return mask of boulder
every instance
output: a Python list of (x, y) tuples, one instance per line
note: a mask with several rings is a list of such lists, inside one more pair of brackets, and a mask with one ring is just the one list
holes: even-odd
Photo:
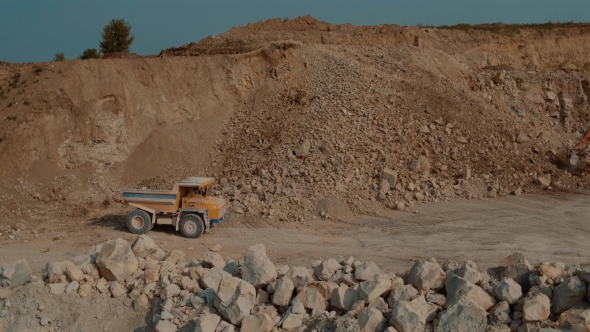
[(535, 182), (540, 185), (544, 187), (546, 187), (550, 186), (551, 182), (551, 174), (544, 174), (537, 177), (537, 178)]
[(359, 298), (365, 301), (365, 302), (369, 302), (389, 292), (392, 285), (392, 281), (390, 277), (386, 274), (379, 274), (371, 277), (367, 280), (360, 283), (359, 288)]
[(110, 286), (110, 290), (113, 297), (118, 297), (122, 296), (127, 295), (127, 288), (122, 284), (118, 282), (112, 282)]
[(334, 289), (338, 288), (338, 285), (334, 283), (330, 282), (322, 281), (315, 281), (307, 284), (307, 288), (308, 287), (316, 288), (320, 293), (326, 301), (330, 300), (330, 297)]
[(425, 327), (427, 315), (428, 305), (423, 296), (421, 296), (411, 301), (396, 301), (392, 309), (391, 318), (389, 322), (394, 328), (401, 332), (423, 332)]
[(507, 301), (497, 302), (497, 304), (489, 310), (489, 320), (491, 324), (497, 325), (506, 324), (510, 324), (512, 320), (510, 316), (510, 306)]
[(549, 281), (547, 277), (545, 276), (540, 275), (538, 271), (532, 271), (530, 275), (529, 273), (529, 282), (530, 286), (534, 287), (535, 286), (540, 286), (546, 284), (548, 284)]
[(382, 313), (378, 310), (373, 308), (363, 308), (358, 314), (357, 318), (362, 332), (382, 332), (385, 327), (387, 322), (384, 317)]
[(324, 260), (320, 265), (316, 267), (315, 272), (316, 277), (320, 280), (328, 281), (334, 274), (334, 273), (342, 268), (342, 267), (335, 259), (331, 258), (330, 259)]
[(561, 276), (563, 276), (564, 270), (558, 267), (546, 264), (543, 264), (539, 266), (538, 270), (539, 274), (546, 277), (551, 280), (555, 280), (557, 278)]
[(251, 284), (246, 281), (233, 277), (225, 272), (219, 284), (214, 301), (214, 305), (222, 316), (234, 325), (241, 325), (242, 321), (250, 312), (254, 306), (256, 298), (256, 290)]
[(290, 308), (285, 314), (285, 315), (282, 321), (282, 328), (286, 330), (293, 330), (300, 327), (303, 323), (303, 320), (305, 316), (304, 314), (294, 314)]
[(546, 285), (536, 286), (532, 287), (529, 291), (529, 293), (540, 293), (544, 294), (549, 298), (551, 299), (553, 296), (553, 287), (545, 284)]
[(494, 286), (493, 291), (494, 294), (498, 300), (507, 302), (510, 304), (514, 304), (518, 302), (518, 301), (523, 295), (521, 286), (512, 279), (504, 277), (498, 284)]
[(376, 309), (383, 313), (389, 309), (389, 307), (388, 305), (382, 297), (379, 297), (375, 299), (371, 301), (370, 301), (367, 307)]
[(586, 285), (590, 284), (590, 268), (580, 268), (579, 270), (578, 268), (575, 274), (575, 275), (579, 277), (581, 281), (583, 281)]
[(463, 264), (459, 270), (457, 270), (456, 274), (464, 279), (469, 282), (474, 284), (478, 284), (481, 283), (482, 279), (481, 273), (477, 270), (477, 266), (474, 262), (468, 261)]
[(305, 140), (304, 140), (302, 144), (297, 147), (294, 151), (295, 156), (298, 158), (302, 159), (306, 158), (309, 154), (309, 153), (311, 146), (311, 141), (307, 139)]
[(77, 267), (80, 268), (83, 273), (90, 276), (95, 280), (100, 279), (99, 271), (96, 265), (96, 256), (85, 255), (81, 255), (74, 258), (74, 262)]
[(162, 249), (158, 248), (156, 250), (145, 258), (146, 262), (148, 260), (152, 260), (161, 261), (165, 259), (166, 255), (166, 254)]
[(332, 292), (331, 296), (330, 301), (331, 306), (340, 310), (351, 311), (353, 306), (359, 299), (358, 291), (352, 288), (345, 286), (340, 286), (342, 287), (335, 288)]
[(160, 319), (155, 326), (155, 331), (158, 332), (174, 332), (178, 330), (177, 325), (173, 323), (168, 320)]
[(220, 316), (210, 313), (202, 313), (195, 321), (195, 327), (194, 332), (204, 332), (215, 331), (221, 320)]
[(397, 171), (393, 170), (390, 170), (386, 168), (384, 169), (383, 169), (380, 175), (380, 178), (383, 180), (387, 180), (390, 186), (395, 187), (397, 183), (397, 175), (398, 177)]
[(438, 263), (433, 259), (426, 261), (417, 261), (413, 266), (410, 271), (409, 282), (422, 294), (424, 294), (431, 289), (437, 291), (443, 288), (445, 284), (446, 275)]
[(300, 302), (307, 309), (326, 310), (327, 306), (327, 302), (324, 297), (317, 288), (313, 287), (303, 287), (294, 299)]
[(242, 268), (242, 278), (251, 284), (256, 288), (264, 287), (274, 281), (277, 277), (277, 273), (274, 264), (270, 261), (266, 255), (264, 244), (258, 244), (248, 248), (244, 256), (244, 262)]
[(153, 253), (158, 249), (159, 249), (155, 242), (151, 238), (144, 234), (145, 235), (141, 235), (132, 243), (131, 248), (136, 258), (145, 258), (149, 255)]
[(163, 299), (170, 299), (180, 294), (181, 290), (179, 286), (173, 283), (167, 286), (161, 291), (160, 296)]
[(483, 332), (486, 330), (487, 322), (487, 313), (480, 305), (468, 300), (462, 299), (452, 304), (442, 312), (435, 326), (435, 331), (440, 332)]
[(221, 320), (215, 331), (218, 332), (234, 332), (235, 330), (235, 326), (229, 323), (222, 320)]
[(188, 277), (185, 276), (181, 278), (181, 283), (182, 289), (183, 289), (192, 293), (196, 293), (200, 292), (200, 288), (198, 282)]
[(66, 294), (77, 292), (80, 286), (80, 285), (77, 281), (73, 281), (66, 287), (65, 292)]
[(83, 279), (84, 273), (79, 267), (73, 264), (70, 264), (66, 266), (66, 274), (71, 280), (80, 282)]
[(270, 332), (274, 328), (274, 324), (270, 316), (264, 313), (260, 313), (255, 315), (250, 315), (244, 318), (240, 332)]
[(93, 289), (91, 284), (83, 284), (79, 286), (78, 293), (82, 298), (87, 297), (93, 292)]
[(433, 293), (428, 293), (427, 292), (426, 297), (427, 302), (435, 304), (442, 307), (443, 306), (444, 306), (446, 302), (446, 298), (443, 294)]
[(160, 277), (159, 273), (160, 269), (160, 262), (157, 260), (146, 260), (145, 267), (145, 283), (147, 284), (158, 281)]
[(174, 250), (169, 253), (168, 254), (164, 260), (165, 262), (169, 262), (170, 263), (175, 264), (185, 259), (186, 255), (183, 251), (179, 250)]
[(504, 312), (509, 314), (510, 312), (510, 306), (508, 302), (504, 301), (496, 303), (489, 311), (489, 313)]
[(68, 285), (69, 284), (63, 283), (56, 283), (54, 284), (48, 284), (49, 292), (51, 294), (60, 294), (64, 293)]
[(291, 303), (292, 306), (290, 307), (291, 311), (295, 314), (305, 314), (306, 312), (306, 310), (302, 303), (298, 300), (296, 300), (294, 299)]
[(289, 305), (294, 289), (294, 285), (292, 281), (287, 277), (283, 277), (276, 280), (274, 284), (274, 293), (272, 297), (272, 303), (277, 306), (282, 307)]
[(31, 281), (31, 270), (29, 265), (26, 259), (21, 259), (11, 262), (2, 264), (0, 267), (0, 284), (3, 286), (8, 286), (12, 287), (20, 285), (27, 283)]
[(505, 277), (514, 279), (517, 283), (521, 285), (523, 292), (527, 292), (530, 289), (529, 276), (533, 268), (526, 258), (522, 253), (518, 252), (507, 257), (503, 260), (500, 267), (499, 266), (500, 277)]
[(227, 276), (231, 276), (230, 274), (218, 268), (212, 268), (214, 269), (210, 269), (206, 270), (201, 279), (201, 283), (203, 284), (205, 288), (210, 288), (216, 291), (218, 290), (222, 279)]
[(342, 282), (340, 283), (343, 283), (351, 287), (356, 286), (359, 284), (359, 281), (355, 279), (354, 274), (350, 273), (346, 273), (342, 278)]
[[(345, 282), (345, 278), (349, 274), (344, 271), (346, 270), (339, 270), (335, 272), (335, 273), (328, 281), (338, 284), (344, 283)], [(349, 267), (345, 267), (345, 269), (349, 268), (352, 269)]]
[(267, 303), (268, 303), (270, 297), (268, 293), (268, 292), (265, 291), (259, 288), (258, 293), (256, 300), (256, 304), (259, 305), (263, 305)]
[(239, 275), (239, 266), (238, 262), (231, 260), (229, 261), (228, 261), (223, 269), (225, 271), (235, 277), (238, 277)]
[(449, 271), (447, 272), (446, 285), (447, 297), (445, 306), (449, 307), (460, 300), (465, 299), (475, 302), (485, 310), (489, 309), (497, 302), (494, 298), (484, 290), (478, 286), (469, 282)]
[(312, 280), (311, 270), (301, 266), (295, 266), (290, 268), (286, 275), (289, 279), (293, 281), (294, 285), (296, 288), (303, 287), (310, 281)]
[(48, 262), (46, 265), (46, 270), (48, 279), (48, 283), (54, 283), (57, 279), (60, 276), (65, 274), (66, 270), (66, 265), (62, 262)]
[(97, 257), (96, 264), (100, 272), (101, 276), (109, 281), (123, 281), (130, 275), (138, 269), (138, 262), (133, 253), (130, 246), (125, 240), (119, 238), (114, 240), (108, 241), (103, 244), (102, 248)]
[(566, 311), (561, 314), (557, 320), (554, 327), (559, 331), (586, 332), (590, 332), (590, 303), (586, 302), (583, 302), (578, 304)]
[(109, 285), (108, 281), (104, 278), (100, 278), (102, 279), (99, 279), (95, 286), (97, 290), (101, 293), (106, 293), (109, 289)]
[(210, 268), (219, 268), (223, 269), (225, 267), (226, 263), (222, 256), (218, 253), (217, 252), (207, 251), (204, 255), (202, 260), (204, 264), (205, 267)]
[(418, 297), (419, 293), (412, 285), (408, 285), (398, 284), (390, 293), (388, 297), (388, 303), (391, 308), (397, 301), (410, 301)]
[(365, 262), (367, 263), (363, 263), (356, 267), (354, 276), (356, 280), (363, 281), (367, 280), (372, 277), (381, 273), (377, 265), (373, 262)]
[(378, 194), (377, 199), (381, 201), (385, 200), (387, 198), (387, 194), (390, 190), (390, 185), (388, 181), (383, 179), (380, 184), (378, 190)]
[(102, 248), (102, 247), (104, 243), (100, 243), (93, 246), (89, 247), (85, 253), (85, 255), (94, 256), (96, 259), (96, 257)]
[(553, 292), (552, 301), (551, 311), (558, 314), (563, 312), (569, 309), (578, 303), (586, 297), (586, 285), (576, 276), (569, 278), (555, 287)]
[(148, 310), (149, 308), (149, 299), (146, 294), (141, 294), (139, 297), (134, 300), (132, 305), (134, 310), (137, 312), (142, 313)]
[(277, 278), (280, 278), (286, 276), (287, 273), (289, 272), (290, 268), (288, 265), (283, 265), (279, 266), (276, 266), (277, 276)]
[(533, 295), (525, 298), (523, 306), (523, 320), (526, 322), (543, 321), (549, 318), (550, 312), (550, 299), (545, 295), (541, 293), (537, 293)]

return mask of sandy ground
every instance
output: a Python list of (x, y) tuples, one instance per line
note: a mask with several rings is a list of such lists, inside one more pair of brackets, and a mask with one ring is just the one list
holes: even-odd
[[(469, 259), (481, 265), (496, 265), (506, 256), (517, 251), (523, 251), (531, 262), (554, 261), (583, 264), (590, 263), (590, 232), (587, 225), (590, 214), (590, 192), (579, 192), (575, 194), (548, 193), (479, 200), (464, 200), (419, 206), (414, 213), (383, 211), (379, 217), (357, 216), (346, 222), (331, 222), (318, 219), (296, 224), (269, 223), (263, 219), (254, 220), (233, 215), (227, 221), (199, 239), (193, 240), (183, 238), (169, 226), (156, 227), (149, 235), (163, 248), (184, 250), (189, 257), (199, 258), (212, 245), (218, 243), (223, 247), (221, 255), (237, 260), (249, 245), (264, 242), (269, 256), (276, 264), (309, 265), (316, 259), (342, 255), (353, 255), (361, 261), (372, 260), (385, 270), (397, 272), (409, 268), (413, 260), (434, 257), (440, 261), (450, 259), (461, 261)], [(1, 240), (0, 245), (0, 263), (24, 257), (29, 261), (35, 273), (41, 273), (46, 261), (70, 259), (85, 252), (89, 245), (118, 237), (132, 241), (135, 237), (126, 230), (119, 217), (105, 217), (106, 221), (94, 221), (82, 226), (62, 225), (67, 232), (58, 230), (42, 234), (39, 238), (27, 240)]]

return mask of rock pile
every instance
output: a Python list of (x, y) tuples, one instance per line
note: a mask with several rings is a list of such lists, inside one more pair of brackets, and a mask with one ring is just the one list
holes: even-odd
[[(461, 264), (449, 260), (441, 265), (434, 259), (415, 262), (409, 272), (396, 274), (382, 272), (376, 264), (343, 257), (315, 261), (310, 267), (296, 266), (275, 266), (266, 255), (264, 244), (251, 246), (240, 261), (227, 260), (215, 251), (208, 251), (201, 260), (187, 259), (185, 253), (177, 250), (164, 252), (149, 237), (142, 235), (131, 245), (121, 239), (112, 240), (90, 248), (86, 254), (65, 262), (48, 262), (42, 279), (32, 277), (25, 259), (3, 265), (1, 279), (6, 286), (15, 286), (32, 280), (43, 285), (50, 294), (68, 293), (72, 296), (89, 297), (122, 297), (125, 304), (139, 313), (147, 313), (156, 332), (175, 331), (182, 328), (203, 332), (319, 331), (326, 328), (336, 331), (390, 332), (431, 331), (506, 331), (590, 331), (590, 304), (587, 299), (587, 286), (590, 282), (590, 269), (558, 263), (542, 263), (533, 267), (522, 254), (511, 255), (497, 268), (481, 269), (471, 260)], [(51, 326), (52, 317), (42, 317), (39, 324)], [(0, 316), (4, 317), (11, 308), (5, 304)], [(9, 293), (3, 292), (3, 298), (10, 297)]]
[[(370, 213), (379, 205), (392, 209), (403, 209), (429, 202), (442, 202), (459, 198), (479, 198), (504, 196), (555, 188), (570, 190), (582, 186), (580, 179), (556, 168), (551, 160), (567, 145), (587, 129), (581, 115), (590, 109), (581, 92), (583, 77), (573, 82), (565, 75), (527, 75), (516, 72), (472, 72), (468, 90), (457, 76), (444, 81), (429, 81), (425, 76), (439, 76), (423, 66), (432, 59), (417, 48), (401, 46), (375, 46), (325, 50), (307, 47), (285, 54), (282, 65), (289, 67), (277, 81), (294, 82), (293, 87), (273, 96), (268, 96), (257, 107), (244, 106), (224, 128), (223, 139), (217, 142), (211, 170), (220, 181), (215, 192), (229, 199), (236, 212), (285, 220), (326, 216), (313, 205), (320, 198), (334, 196), (343, 197), (355, 212)], [(574, 129), (565, 125), (560, 111), (572, 108), (570, 100), (581, 100), (575, 107)], [(306, 70), (299, 71), (300, 61), (306, 61)], [(397, 81), (398, 73), (403, 73), (405, 79)], [(567, 100), (558, 100), (559, 90)], [(344, 51), (348, 56), (334, 57)]]

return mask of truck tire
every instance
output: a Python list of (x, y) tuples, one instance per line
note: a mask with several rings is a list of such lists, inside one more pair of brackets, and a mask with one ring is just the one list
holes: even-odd
[(203, 233), (205, 228), (203, 220), (201, 216), (194, 214), (186, 214), (180, 221), (179, 228), (183, 236), (187, 238), (196, 238), (200, 237)]
[(128, 214), (126, 222), (127, 226), (131, 233), (140, 235), (148, 232), (152, 227), (152, 222), (150, 214), (143, 210), (138, 209)]

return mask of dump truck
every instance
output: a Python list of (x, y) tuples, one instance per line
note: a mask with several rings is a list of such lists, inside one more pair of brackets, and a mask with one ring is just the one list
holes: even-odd
[(227, 215), (228, 203), (226, 199), (211, 196), (214, 179), (205, 177), (190, 177), (176, 184), (172, 190), (128, 189), (122, 189), (115, 195), (115, 201), (137, 208), (126, 217), (126, 224), (131, 233), (138, 234), (144, 234), (151, 230), (155, 224), (162, 225), (172, 225), (186, 238), (197, 238), (225, 219)]

